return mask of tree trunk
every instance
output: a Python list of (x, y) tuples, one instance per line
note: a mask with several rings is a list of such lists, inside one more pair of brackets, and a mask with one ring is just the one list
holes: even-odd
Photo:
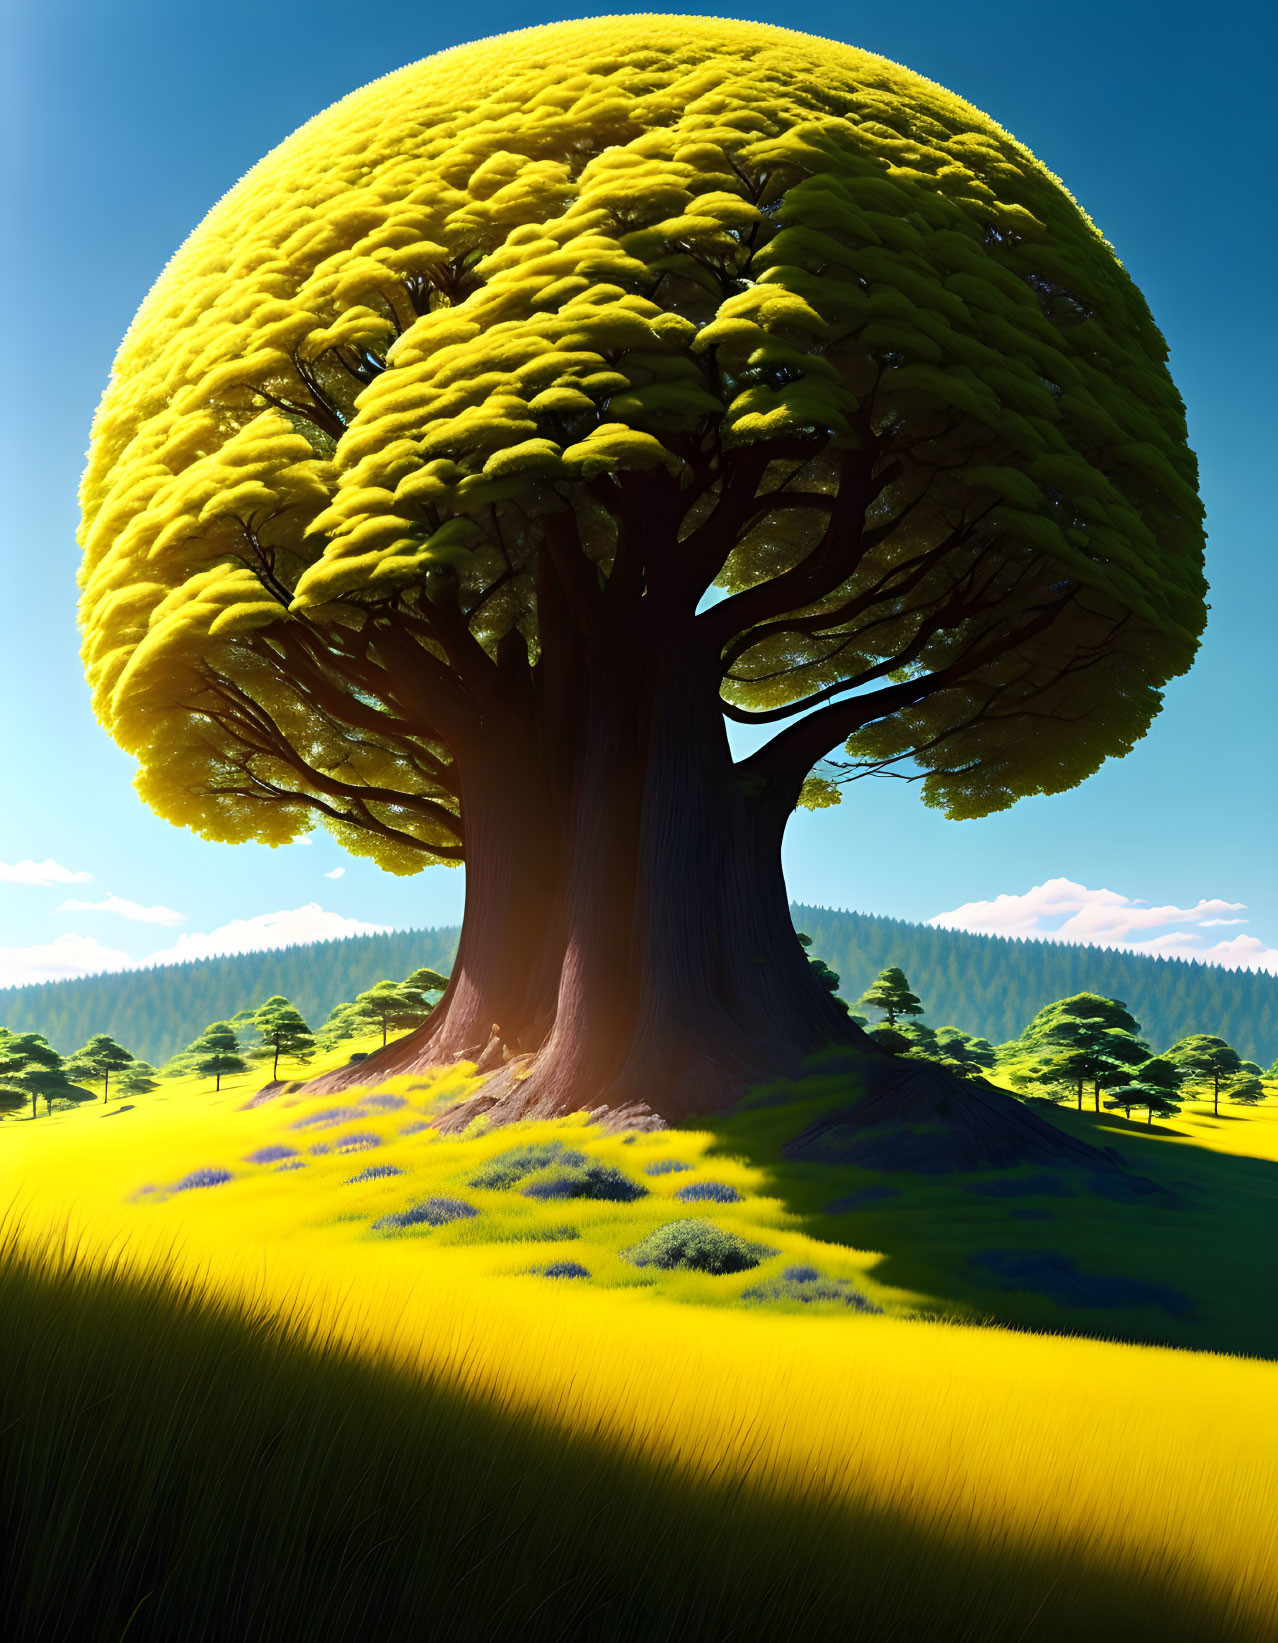
[(792, 927), (781, 863), (782, 836), (800, 785), (740, 772), (731, 755), (718, 694), (719, 668), (665, 610), (613, 613), (594, 605), (599, 627), (539, 676), (537, 711), (520, 735), (494, 730), (483, 748), (458, 755), (467, 869), (466, 912), (449, 987), (426, 1023), (366, 1059), (310, 1081), (311, 1092), (339, 1091), (466, 1060), (487, 1076), (477, 1093), (442, 1114), (438, 1127), (457, 1132), (481, 1114), (498, 1123), (583, 1110), (606, 1112), (612, 1124), (655, 1126), (727, 1108), (753, 1085), (795, 1075), (813, 1052), (842, 1046), (840, 1070), (865, 1092), (876, 1124), (924, 1125), (931, 1146), (970, 1160), (1003, 1163), (1029, 1157), (1115, 1168), (1105, 1153), (1068, 1137), (1002, 1091), (884, 1053), (819, 981)]
[(467, 1058), (493, 1074), (479, 1100), (497, 1119), (605, 1107), (640, 1117), (640, 1107), (672, 1119), (722, 1108), (753, 1083), (797, 1069), (805, 1054), (838, 1043), (880, 1053), (818, 980), (793, 931), (781, 868), (782, 816), (738, 781), (712, 679), (701, 676), (673, 636), (655, 658), (630, 636), (619, 632), (592, 657), (571, 749), (527, 748), (517, 760), (493, 758), (464, 772), (462, 810), (467, 852), (467, 900), (461, 940), (448, 990), (423, 1026), (360, 1063), (313, 1081), (312, 1089), (337, 1089)]

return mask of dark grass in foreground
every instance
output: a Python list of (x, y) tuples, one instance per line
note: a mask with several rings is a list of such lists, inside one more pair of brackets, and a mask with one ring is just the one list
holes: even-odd
[(5, 1635), (29, 1643), (75, 1640), (268, 1640), (285, 1643), (511, 1637), (541, 1639), (860, 1639), (918, 1643), (1032, 1643), (1036, 1640), (1242, 1640), (1204, 1593), (1152, 1565), (1107, 1567), (965, 1539), (960, 1525), (944, 1536), (869, 1509), (804, 1505), (734, 1483), (691, 1482), (676, 1471), (545, 1427), (314, 1340), (269, 1314), (243, 1315), (156, 1275), (96, 1272), (61, 1255), (42, 1263), (8, 1246), (2, 1260)]

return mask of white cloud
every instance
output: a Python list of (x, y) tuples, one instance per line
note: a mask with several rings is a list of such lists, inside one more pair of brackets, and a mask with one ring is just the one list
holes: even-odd
[(174, 945), (139, 958), (101, 944), (95, 937), (66, 932), (50, 943), (0, 949), (0, 987), (16, 986), (48, 980), (60, 980), (105, 971), (116, 971), (154, 964), (169, 964), (213, 956), (261, 950), (361, 934), (385, 933), (390, 927), (330, 913), (313, 902), (301, 907), (234, 920), (207, 933), (194, 932), (181, 935)]
[[(1018, 895), (1003, 893), (992, 900), (971, 902), (928, 920), (933, 926), (989, 934), (1046, 939), (1194, 959), (1231, 968), (1264, 969), (1278, 974), (1278, 948), (1268, 947), (1256, 936), (1240, 935), (1209, 945), (1199, 930), (1243, 923), (1249, 920), (1224, 916), (1245, 910), (1245, 904), (1205, 898), (1187, 909), (1172, 905), (1152, 906), (1103, 888), (1095, 890), (1065, 878), (1055, 878)], [(1198, 929), (1175, 928), (1187, 924)]]
[(125, 969), (134, 962), (127, 953), (103, 945), (95, 937), (65, 933), (49, 943), (20, 947), (0, 948), (0, 987), (17, 986), (36, 982), (61, 980), (92, 973)]
[(140, 962), (148, 964), (183, 962), (192, 959), (273, 948), (349, 936), (384, 932), (390, 928), (329, 912), (313, 902), (301, 907), (234, 920), (207, 933), (194, 932), (181, 935), (172, 947), (154, 952)]
[(89, 882), (92, 877), (90, 873), (72, 870), (49, 858), (42, 862), (26, 859), (13, 863), (0, 862), (0, 883), (9, 883), (33, 886), (43, 886)]
[(61, 903), (57, 911), (99, 911), (117, 915), (133, 922), (170, 926), (183, 922), (187, 916), (163, 905), (148, 907), (109, 893), (103, 900), (97, 902), (69, 899)]
[(327, 872), (323, 876), (326, 878), (334, 880), (341, 879), (346, 871), (344, 867), (339, 866)]

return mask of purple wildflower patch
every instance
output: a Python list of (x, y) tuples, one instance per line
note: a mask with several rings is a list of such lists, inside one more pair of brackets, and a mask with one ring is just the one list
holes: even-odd
[(629, 1202), (647, 1194), (647, 1189), (626, 1177), (622, 1172), (612, 1167), (596, 1163), (587, 1163), (583, 1167), (566, 1169), (531, 1183), (522, 1190), (524, 1196), (544, 1201), (581, 1198), (615, 1202)]
[(647, 1166), (645, 1173), (651, 1176), (659, 1176), (672, 1173), (688, 1171), (694, 1167), (690, 1164), (673, 1158), (661, 1158)]
[(400, 1135), (405, 1136), (421, 1132), (429, 1127), (426, 1121), (421, 1119), (416, 1119), (402, 1126), (399, 1132)]
[(337, 1107), (314, 1113), (297, 1120), (293, 1123), (292, 1128), (302, 1129), (320, 1127), (328, 1127), (361, 1117), (361, 1110), (357, 1107)]
[(405, 1172), (398, 1167), (388, 1164), (378, 1164), (367, 1168), (347, 1180), (344, 1184), (356, 1184), (371, 1180), (398, 1176)]
[(228, 1182), (233, 1178), (228, 1170), (216, 1168), (202, 1168), (191, 1172), (173, 1185), (173, 1192), (209, 1187)]
[(374, 1134), (365, 1132), (353, 1132), (336, 1140), (333, 1145), (333, 1150), (340, 1154), (355, 1152), (375, 1148), (381, 1144), (380, 1137)]
[(264, 1164), (276, 1162), (286, 1158), (295, 1156), (296, 1150), (286, 1145), (275, 1144), (265, 1146), (246, 1156), (244, 1161), (259, 1164)]
[(532, 1269), (534, 1274), (554, 1279), (589, 1278), (590, 1272), (578, 1262), (565, 1260), (551, 1263), (543, 1267)]
[(676, 1192), (675, 1197), (684, 1202), (705, 1201), (721, 1203), (733, 1203), (741, 1201), (741, 1196), (735, 1188), (727, 1184), (713, 1181), (690, 1183)]
[(442, 1197), (433, 1197), (417, 1203), (400, 1212), (385, 1216), (373, 1223), (373, 1230), (394, 1230), (421, 1225), (435, 1227), (457, 1220), (475, 1217), (479, 1212), (475, 1207), (460, 1200)]
[(276, 1173), (281, 1172), (299, 1169), (306, 1166), (307, 1159), (296, 1157), (279, 1165)]
[(360, 1099), (359, 1110), (365, 1113), (382, 1113), (401, 1109), (408, 1105), (405, 1097), (387, 1092), (375, 1092)]

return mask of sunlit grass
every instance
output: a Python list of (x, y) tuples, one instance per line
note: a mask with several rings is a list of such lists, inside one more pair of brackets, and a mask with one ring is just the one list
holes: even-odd
[[(868, 1517), (915, 1541), (899, 1580), (917, 1581), (920, 1544), (941, 1634), (1004, 1637), (1261, 1637), (1275, 1618), (1278, 1566), (1266, 1515), (1278, 1481), (1278, 1365), (1216, 1355), (951, 1325), (910, 1315), (930, 1299), (884, 1282), (880, 1254), (813, 1237), (755, 1148), (739, 1154), (711, 1130), (615, 1135), (577, 1118), (448, 1137), (420, 1125), (470, 1087), (465, 1068), (393, 1081), (372, 1098), (291, 1093), (245, 1108), (260, 1080), (172, 1080), (125, 1112), (101, 1105), (0, 1126), (0, 1157), (16, 1240), (55, 1291), (66, 1236), (81, 1252), (80, 1281), (122, 1251), (141, 1273), (161, 1271), (230, 1306), (228, 1317), (287, 1315), (344, 1363), (366, 1363), (455, 1401), (574, 1444), (602, 1445), (610, 1464), (656, 1468), (692, 1492), (723, 1488), (817, 1512), (854, 1583), (871, 1569), (840, 1537)], [(470, 1183), (512, 1147), (556, 1141), (647, 1189), (631, 1202), (527, 1197), (536, 1172), (503, 1189)], [(635, 1266), (626, 1253), (658, 1226), (698, 1217), (769, 1251), (756, 1268), (722, 1276)], [(1278, 1117), (1263, 1108), (1220, 1123), (1185, 1115), (1162, 1144), (1278, 1160)], [(746, 1305), (743, 1292), (799, 1264), (855, 1287), (882, 1315), (826, 1303)], [(478, 1213), (437, 1226), (378, 1232), (373, 1223), (431, 1196), (463, 1201)], [(935, 1584), (957, 1562), (1002, 1583), (989, 1613), (963, 1581), (943, 1600)], [(734, 1188), (738, 1202), (683, 1202), (676, 1193), (705, 1180)], [(569, 1259), (590, 1277), (551, 1280), (533, 1270)], [(1096, 1631), (1097, 1614), (1124, 1613), (1126, 1630)], [(231, 1180), (176, 1189), (201, 1170)], [(1055, 1579), (1064, 1587), (1024, 1630)], [(374, 1164), (400, 1172), (351, 1181)], [(164, 1314), (163, 1285), (147, 1304)], [(691, 1167), (651, 1173), (669, 1160)]]

